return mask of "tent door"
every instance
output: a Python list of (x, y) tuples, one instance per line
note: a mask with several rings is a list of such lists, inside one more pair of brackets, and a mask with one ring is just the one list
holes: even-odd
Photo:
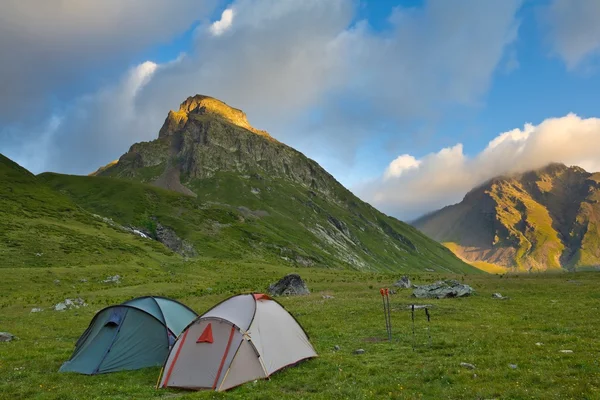
[[(188, 328), (173, 349), (165, 368), (165, 375), (161, 386), (179, 387), (193, 389), (216, 389), (223, 379), (242, 340), (242, 335), (236, 327), (227, 321), (215, 319), (204, 319)], [(202, 341), (197, 341), (206, 330), (210, 323), (214, 342)]]

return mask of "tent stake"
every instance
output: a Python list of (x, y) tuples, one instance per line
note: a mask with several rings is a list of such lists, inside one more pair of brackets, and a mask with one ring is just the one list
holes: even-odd
[(385, 294), (387, 305), (387, 314), (389, 330), (388, 335), (388, 339), (391, 343), (392, 339), (392, 334), (391, 315), (391, 311), (389, 299), (389, 290), (387, 287), (385, 290)]
[(432, 341), (431, 337), (430, 326), (430, 315), (427, 307), (425, 307), (425, 312), (427, 319), (428, 325), (427, 323), (427, 328), (429, 347), (431, 348)]
[(412, 348), (414, 352), (415, 350), (415, 324), (414, 313), (415, 307), (413, 303), (411, 306), (412, 330)]

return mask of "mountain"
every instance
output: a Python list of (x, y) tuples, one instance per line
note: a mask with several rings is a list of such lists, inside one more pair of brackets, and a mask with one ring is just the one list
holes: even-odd
[(41, 174), (38, 179), (88, 212), (107, 217), (122, 225), (139, 231), (162, 242), (174, 251), (186, 257), (214, 257), (222, 259), (253, 259), (286, 264), (291, 266), (338, 267), (375, 271), (421, 271), (426, 268), (442, 272), (478, 272), (475, 268), (461, 261), (447, 249), (406, 224), (383, 214), (353, 195), (314, 161), (249, 124), (244, 113), (214, 98), (197, 95), (184, 100), (178, 111), (170, 111), (155, 141), (134, 144), (119, 160), (99, 169), (90, 176), (71, 176), (49, 173)]
[(534, 271), (560, 269), (570, 270), (600, 266), (600, 173), (589, 173), (578, 167), (570, 167), (560, 164), (552, 164), (540, 169), (520, 174), (495, 178), (469, 192), (460, 203), (447, 207), (418, 219), (413, 225), (434, 239), (445, 244), (460, 257), (484, 269), (499, 271), (507, 269)]

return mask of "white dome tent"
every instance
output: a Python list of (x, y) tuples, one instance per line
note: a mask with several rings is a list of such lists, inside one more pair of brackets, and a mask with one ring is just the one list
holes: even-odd
[(182, 332), (170, 352), (160, 376), (158, 387), (170, 387), (196, 390), (207, 389), (223, 391), (253, 380), (267, 378), (276, 371), (317, 355), (302, 327), (280, 304), (263, 294), (242, 294), (226, 299), (195, 320)]

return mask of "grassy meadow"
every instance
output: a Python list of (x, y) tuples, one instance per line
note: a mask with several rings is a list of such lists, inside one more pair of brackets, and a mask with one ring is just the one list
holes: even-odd
[[(54, 267), (5, 267), (0, 269), (0, 331), (12, 332), (18, 339), (0, 345), (0, 399), (139, 399), (154, 398), (207, 399), (211, 398), (254, 399), (370, 399), (375, 398), (428, 399), (600, 399), (600, 317), (600, 274), (589, 272), (536, 275), (447, 275), (474, 286), (476, 294), (470, 298), (434, 300), (413, 300), (408, 289), (391, 296), (394, 337), (393, 343), (387, 342), (379, 288), (391, 285), (401, 274), (369, 273), (327, 269), (295, 269), (274, 265), (201, 259), (187, 262), (167, 256), (163, 259), (126, 260), (121, 264)], [(153, 389), (161, 369), (155, 368), (93, 376), (57, 372), (61, 364), (69, 358), (76, 340), (99, 309), (141, 295), (163, 295), (179, 300), (201, 313), (222, 299), (239, 292), (264, 291), (269, 283), (292, 271), (300, 273), (312, 291), (310, 296), (281, 298), (281, 303), (296, 316), (308, 333), (320, 357), (272, 375), (271, 380), (252, 382), (224, 393)], [(410, 303), (431, 304), (430, 346), (424, 310), (418, 310), (416, 315), (414, 349), (410, 313), (406, 308)], [(87, 307), (59, 312), (50, 309), (57, 302), (80, 296), (88, 303)], [(431, 273), (411, 274), (414, 283), (431, 282), (443, 276)], [(122, 275), (121, 283), (101, 283), (104, 278), (116, 274)], [(509, 296), (510, 300), (491, 299), (494, 291)], [(475, 364), (474, 370), (461, 367), (460, 362)], [(31, 314), (32, 307), (42, 307), (44, 311)], [(352, 354), (358, 348), (365, 349), (365, 354)], [(334, 299), (323, 299), (324, 294), (332, 295)]]

